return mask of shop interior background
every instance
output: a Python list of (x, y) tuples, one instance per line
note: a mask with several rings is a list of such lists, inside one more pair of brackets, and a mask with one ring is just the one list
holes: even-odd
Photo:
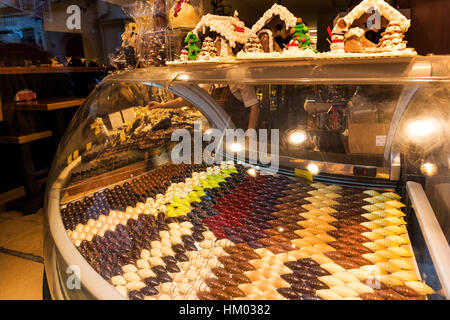
[[(72, 61), (72, 65), (83, 64), (94, 66), (108, 64), (110, 55), (115, 53), (121, 44), (121, 36), (127, 23), (131, 20), (120, 7), (135, 2), (134, 0), (0, 0), (0, 66), (21, 66), (37, 64), (36, 58), (41, 50), (57, 58), (60, 63), (67, 63), (66, 57), (82, 58), (81, 61)], [(419, 54), (449, 54), (450, 40), (442, 30), (448, 30), (450, 26), (446, 15), (450, 10), (450, 0), (395, 0), (388, 2), (401, 9), (405, 9), (412, 19), (412, 26), (407, 39), (412, 47), (416, 48)], [(309, 26), (313, 42), (317, 40), (317, 50), (326, 52), (329, 48), (326, 28), (332, 24), (337, 12), (345, 12), (360, 0), (319, 0), (313, 1), (279, 0), (277, 2), (287, 7), (297, 15), (301, 16)], [(232, 15), (237, 9), (240, 19), (251, 26), (272, 4), (273, 0), (203, 0), (204, 13), (216, 13)], [(68, 13), (67, 8), (72, 5), (77, 5), (81, 10), (81, 28), (70, 30), (67, 26)], [(435, 23), (429, 24), (432, 19)]]

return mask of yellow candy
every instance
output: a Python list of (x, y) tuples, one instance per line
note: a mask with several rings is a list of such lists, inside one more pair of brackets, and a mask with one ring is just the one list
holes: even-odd
[(380, 210), (380, 209), (384, 210), (388, 208), (387, 204), (385, 203), (378, 203), (373, 205), (378, 209), (375, 210)]
[(375, 243), (379, 244), (387, 248), (392, 247), (399, 247), (398, 243), (391, 241), (385, 238), (381, 239), (375, 240)]
[(380, 209), (380, 208), (375, 205), (366, 205), (361, 208), (367, 211), (370, 212), (381, 210)]
[(387, 260), (392, 259), (396, 259), (400, 258), (400, 256), (388, 250), (380, 250), (382, 251), (378, 251), (375, 253)]
[(394, 208), (389, 208), (391, 209), (386, 209), (384, 212), (388, 214), (388, 216), (401, 217), (405, 216), (405, 212), (404, 214), (403, 212), (399, 210)]
[(400, 226), (396, 225), (394, 226), (389, 226), (384, 228), (384, 229), (392, 232), (396, 234), (400, 234), (407, 233), (407, 229), (403, 226)]
[(384, 237), (380, 235), (373, 232), (366, 232), (362, 233), (362, 235), (370, 240), (374, 241), (379, 239), (383, 239)]
[(320, 189), (328, 187), (324, 184), (320, 183), (314, 183), (310, 185), (312, 187), (316, 189)]
[(360, 269), (351, 269), (346, 272), (349, 273), (353, 275), (360, 280), (365, 280), (370, 278), (371, 276), (372, 275), (368, 272)]
[(322, 254), (315, 254), (310, 257), (310, 258), (316, 262), (320, 265), (322, 265), (328, 263), (333, 262), (333, 260)]
[(390, 200), (392, 201), (388, 201), (384, 203), (389, 207), (387, 208), (394, 208), (396, 209), (401, 208), (406, 206), (404, 204), (400, 202), (395, 200)]
[(373, 222), (364, 222), (362, 223), (361, 224), (361, 225), (366, 227), (371, 230), (378, 229), (379, 227), (379, 225)]
[(325, 270), (332, 274), (341, 272), (345, 272), (345, 269), (337, 264), (333, 262), (328, 262), (330, 263), (321, 264), (321, 267)]
[(363, 217), (367, 219), (373, 221), (371, 220), (375, 220), (379, 219), (379, 216), (373, 213), (369, 213), (365, 214), (362, 214)]
[(425, 295), (434, 293), (434, 290), (430, 287), (424, 283), (420, 281), (406, 281), (404, 284), (415, 291), (421, 294)]
[(374, 242), (365, 242), (367, 243), (363, 243), (363, 247), (364, 246), (375, 252), (376, 251), (382, 250), (386, 249), (386, 247), (378, 243)]
[(363, 191), (363, 193), (368, 195), (372, 197), (374, 197), (379, 195), (381, 194), (376, 191), (372, 190), (365, 190), (367, 191)]
[(408, 250), (402, 247), (389, 247), (388, 250), (402, 257), (413, 257), (413, 254)]
[(378, 228), (380, 229), (376, 229), (371, 232), (373, 232), (380, 235), (384, 237), (392, 236), (397, 235), (394, 232), (387, 230), (383, 228)]
[(324, 214), (329, 214), (337, 212), (338, 211), (330, 207), (325, 207), (320, 209)]
[(414, 273), (416, 272), (402, 270), (402, 271), (395, 272), (390, 275), (404, 282), (411, 281), (417, 281), (421, 279)]
[(334, 191), (337, 191), (342, 190), (342, 187), (335, 185), (330, 185), (326, 187), (326, 189)]
[(362, 199), (365, 201), (371, 204), (381, 203), (382, 201), (379, 200), (374, 197), (370, 198), (368, 198)]
[(348, 287), (353, 290), (359, 294), (368, 293), (373, 293), (374, 291), (373, 289), (366, 285), (360, 282), (351, 282), (353, 283), (348, 283), (347, 286)]
[(379, 262), (386, 262), (387, 259), (386, 258), (382, 256), (377, 254), (378, 253), (372, 253), (368, 254), (363, 254), (362, 257), (366, 259), (375, 264)]
[(358, 293), (348, 287), (343, 285), (344, 286), (335, 286), (330, 289), (343, 297), (357, 297), (358, 295)]
[(381, 202), (386, 202), (392, 200), (392, 199), (383, 195), (380, 195), (373, 198), (376, 199)]
[(339, 272), (332, 275), (337, 278), (347, 284), (354, 282), (358, 283), (359, 281), (359, 279), (350, 273), (346, 272)]
[(341, 300), (344, 298), (335, 292), (329, 289), (321, 289), (323, 290), (318, 290), (316, 291), (316, 295), (325, 300)]
[(390, 217), (383, 219), (387, 221), (392, 225), (405, 225), (407, 224), (404, 220), (403, 218), (395, 217)]
[(410, 259), (390, 259), (389, 262), (400, 267), (401, 269), (406, 270), (414, 270), (415, 268), (413, 264)]
[(380, 262), (375, 264), (380, 267), (382, 269), (388, 273), (392, 273), (396, 272), (401, 271), (401, 268), (391, 263), (387, 262)]
[(341, 197), (342, 196), (338, 194), (333, 192), (328, 192), (330, 193), (326, 193), (325, 196), (325, 197), (333, 199)]
[(327, 243), (331, 242), (336, 241), (336, 239), (330, 235), (326, 234), (317, 234), (315, 237), (324, 242)]
[[(314, 234), (310, 232), (305, 229), (301, 229), (299, 230), (295, 230), (294, 233), (298, 235), (298, 236), (303, 238), (308, 237), (313, 237), (314, 235)], [(297, 239), (293, 240), (294, 241)]]
[(393, 192), (386, 192), (382, 194), (382, 195), (391, 199), (397, 200), (402, 199), (400, 198), (402, 197), (397, 194)]
[(339, 286), (344, 286), (345, 284), (343, 281), (335, 277), (330, 275), (331, 276), (323, 276), (318, 278), (319, 280), (325, 284), (330, 287)]
[(380, 275), (374, 276), (376, 277), (374, 278), (388, 286), (399, 286), (403, 285), (403, 281), (397, 278), (392, 276), (393, 275), (387, 275), (384, 274)]
[(387, 240), (395, 242), (399, 244), (400, 245), (410, 244), (410, 241), (406, 237), (397, 235), (393, 235), (386, 238)]
[(323, 221), (327, 223), (336, 221), (338, 220), (330, 215), (326, 214), (322, 215), (321, 215), (316, 218), (321, 219), (319, 220)]
[(322, 253), (326, 252), (335, 251), (336, 249), (326, 244), (322, 243), (323, 244), (317, 244), (313, 245), (313, 249), (314, 248), (322, 252)]

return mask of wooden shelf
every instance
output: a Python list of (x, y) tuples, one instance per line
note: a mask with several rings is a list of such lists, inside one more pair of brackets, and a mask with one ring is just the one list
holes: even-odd
[(102, 67), (45, 67), (34, 66), (30, 67), (0, 67), (0, 75), (25, 74), (32, 74), (53, 73), (87, 73), (104, 72), (108, 72), (112, 68)]
[(17, 110), (40, 111), (51, 111), (80, 106), (85, 100), (84, 98), (57, 98), (53, 99), (44, 99), (33, 101), (18, 102), (16, 103), (10, 104), (5, 108)]
[(27, 143), (43, 139), (52, 136), (52, 132), (48, 130), (49, 131), (45, 131), (19, 136), (0, 136), (0, 143), (7, 144), (18, 144), (18, 145)]

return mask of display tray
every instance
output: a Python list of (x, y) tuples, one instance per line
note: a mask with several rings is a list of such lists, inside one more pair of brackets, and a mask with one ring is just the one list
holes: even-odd
[(434, 291), (421, 281), (401, 208), (400, 197), (394, 193), (326, 185), (283, 176), (264, 175), (227, 161), (219, 166), (167, 164), (140, 176), (65, 205), (61, 209), (63, 221), (69, 236), (80, 252), (96, 271), (126, 298), (155, 300), (178, 299), (256, 299), (395, 300), (424, 299)]

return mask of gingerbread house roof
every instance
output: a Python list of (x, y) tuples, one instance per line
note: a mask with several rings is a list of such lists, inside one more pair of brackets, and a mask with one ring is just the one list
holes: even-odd
[(289, 29), (295, 26), (297, 19), (286, 7), (276, 4), (274, 4), (270, 9), (266, 11), (262, 17), (254, 24), (251, 30), (252, 33), (255, 34), (259, 31), (264, 28), (264, 27), (269, 21), (273, 17), (278, 15), (282, 21), (284, 21), (286, 25), (286, 29)]
[(410, 20), (393, 7), (383, 0), (364, 0), (359, 4), (344, 17), (338, 20), (338, 21), (333, 29), (333, 33), (343, 33), (347, 31), (353, 23), (353, 22), (359, 18), (368, 11), (372, 7), (377, 9), (387, 20), (391, 21), (395, 21), (399, 23), (403, 31), (407, 31), (410, 26)]
[(244, 22), (243, 22), (237, 18), (237, 13), (234, 17), (230, 16), (221, 16), (210, 14), (205, 14), (201, 19), (193, 31), (198, 37), (198, 32), (206, 33), (206, 28), (209, 28), (210, 30), (219, 34), (226, 39), (230, 43), (231, 47), (235, 47), (237, 43), (242, 44), (246, 42), (249, 37), (250, 29), (245, 26)]

